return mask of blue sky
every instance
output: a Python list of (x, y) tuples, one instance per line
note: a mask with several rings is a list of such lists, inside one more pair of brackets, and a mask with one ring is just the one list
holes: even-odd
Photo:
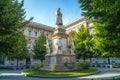
[(30, 17), (34, 17), (33, 21), (36, 22), (47, 25), (52, 26), (54, 27), (55, 25), (55, 18), (56, 20), (55, 14), (58, 8), (61, 8), (61, 11), (63, 15), (63, 24), (66, 24), (80, 17), (81, 15), (81, 9), (79, 7), (78, 0), (24, 0), (24, 8), (26, 12), (26, 19), (29, 19)]

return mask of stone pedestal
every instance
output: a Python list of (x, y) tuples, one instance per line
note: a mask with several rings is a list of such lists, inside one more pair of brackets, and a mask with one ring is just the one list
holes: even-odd
[(56, 69), (56, 71), (67, 71), (68, 70), (65, 66), (65, 64), (66, 62), (75, 63), (76, 60), (75, 55), (76, 54), (69, 54), (68, 51), (65, 51), (61, 54), (50, 54), (45, 56), (45, 60), (46, 68), (50, 69), (51, 66), (54, 65)]

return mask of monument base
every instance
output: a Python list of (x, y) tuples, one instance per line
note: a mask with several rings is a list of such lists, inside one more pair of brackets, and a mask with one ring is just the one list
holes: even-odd
[(47, 54), (45, 57), (45, 61), (46, 69), (49, 70), (47, 69), (51, 70), (51, 66), (55, 65), (53, 66), (55, 66), (55, 71), (68, 71), (68, 69), (65, 65), (66, 62), (73, 63), (77, 62), (76, 61), (75, 54), (64, 54), (64, 51), (63, 54)]

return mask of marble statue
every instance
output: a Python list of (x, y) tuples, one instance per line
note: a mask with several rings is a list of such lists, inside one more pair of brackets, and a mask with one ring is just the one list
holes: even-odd
[(62, 52), (62, 43), (61, 38), (59, 38), (56, 44), (57, 44), (58, 48), (58, 53), (61, 54)]
[(47, 54), (50, 54), (50, 50), (49, 43), (48, 39), (46, 39), (46, 44), (43, 46), (47, 46), (46, 47)]
[(63, 25), (62, 18), (62, 12), (61, 14), (60, 9), (59, 7), (56, 13), (56, 25)]
[(71, 54), (74, 54), (74, 51), (75, 47), (73, 39), (71, 39)]

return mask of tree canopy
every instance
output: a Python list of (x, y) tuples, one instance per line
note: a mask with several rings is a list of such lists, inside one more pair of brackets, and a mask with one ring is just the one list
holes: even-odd
[[(12, 48), (11, 46), (12, 53), (9, 53), (7, 56), (8, 58), (13, 59), (14, 58), (19, 60), (20, 59), (24, 59), (28, 57), (29, 57), (29, 55), (27, 47), (27, 40), (26, 40), (24, 35), (23, 32), (19, 32), (19, 33), (12, 35), (11, 39), (12, 37), (12, 45), (11, 43)], [(17, 35), (17, 39), (16, 37)], [(13, 45), (13, 43), (14, 43), (14, 44)], [(15, 49), (12, 49), (13, 48)]]
[(45, 43), (46, 45), (46, 37), (43, 31), (40, 36), (35, 40), (33, 47), (34, 57), (33, 55), (34, 58), (42, 61), (45, 60), (45, 54), (47, 53), (46, 50)]
[(84, 27), (83, 25), (78, 28), (78, 32), (75, 33), (75, 39), (74, 37), (75, 45), (75, 52), (78, 59), (82, 57), (85, 61), (86, 58), (89, 58), (90, 54), (91, 56), (92, 50), (92, 37), (89, 32), (89, 29)]
[(22, 32), (22, 31), (26, 25), (27, 24), (29, 23), (32, 18), (28, 20), (25, 20), (25, 13), (26, 13), (24, 9), (23, 10), (24, 1), (25, 0), (23, 0), (20, 2), (17, 1), (19, 0), (0, 0), (0, 55), (5, 56), (12, 58), (24, 58), (27, 52), (26, 43), (27, 45), (25, 38), (25, 37)]
[(78, 0), (80, 4), (80, 7), (83, 11), (82, 15), (86, 16), (93, 22), (94, 26), (94, 32), (95, 30), (94, 35), (95, 45), (94, 45), (96, 49), (97, 49), (101, 52), (101, 56), (108, 57), (120, 57), (120, 51), (119, 53), (120, 47), (120, 21), (119, 23), (120, 19), (120, 8), (119, 6), (120, 0)]

